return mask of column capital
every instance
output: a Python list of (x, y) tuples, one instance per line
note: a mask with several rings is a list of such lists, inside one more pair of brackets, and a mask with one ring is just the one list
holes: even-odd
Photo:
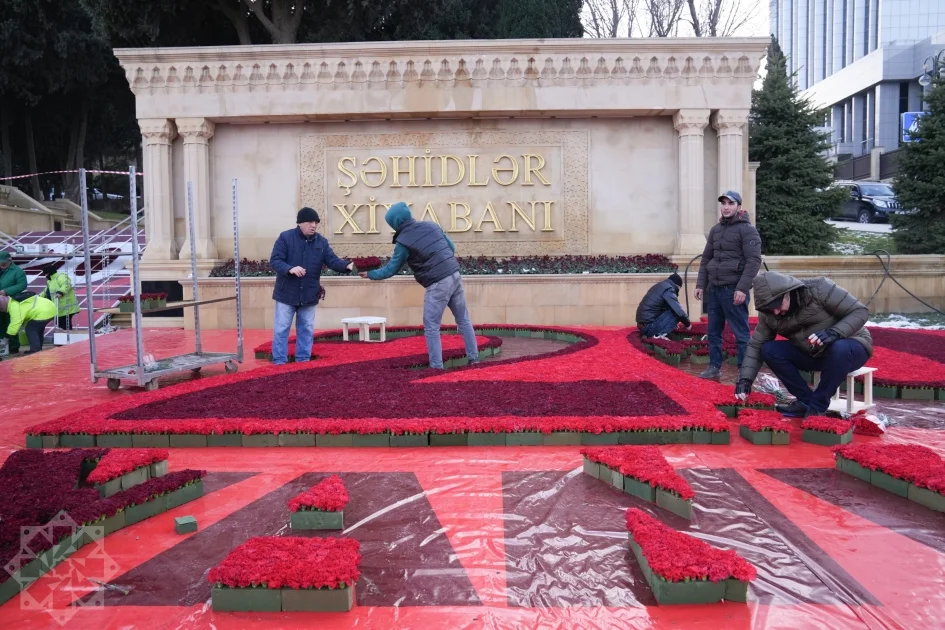
[(177, 118), (176, 123), (178, 132), (184, 140), (185, 144), (207, 144), (210, 138), (214, 135), (215, 125), (213, 122), (205, 118)]
[(749, 116), (749, 110), (718, 110), (712, 118), (712, 125), (718, 131), (720, 135), (728, 133), (743, 133), (743, 129), (747, 125)]
[(703, 135), (705, 127), (707, 126), (710, 112), (708, 109), (684, 109), (677, 111), (674, 115), (674, 126), (680, 136), (693, 135)]
[(146, 145), (169, 145), (176, 136), (177, 132), (174, 122), (169, 119), (157, 118), (159, 119), (141, 119), (138, 121), (142, 136)]

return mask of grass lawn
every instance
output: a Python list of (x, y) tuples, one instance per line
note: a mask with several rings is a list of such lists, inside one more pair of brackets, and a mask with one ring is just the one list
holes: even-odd
[(886, 250), (893, 255), (897, 253), (896, 246), (891, 234), (874, 233), (857, 231), (850, 229), (839, 229), (838, 234), (838, 240), (832, 244), (833, 255), (859, 255), (868, 254), (880, 249)]

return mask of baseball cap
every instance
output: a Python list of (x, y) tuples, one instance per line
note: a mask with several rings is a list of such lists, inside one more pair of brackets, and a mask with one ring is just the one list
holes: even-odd
[(719, 196), (718, 200), (720, 203), (723, 199), (727, 198), (735, 202), (739, 205), (743, 204), (742, 203), (742, 197), (737, 191), (729, 190), (723, 194)]

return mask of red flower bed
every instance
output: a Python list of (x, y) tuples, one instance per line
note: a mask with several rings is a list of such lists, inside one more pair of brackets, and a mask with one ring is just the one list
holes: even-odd
[(360, 577), (359, 567), (361, 560), (359, 542), (351, 539), (284, 537), (256, 537), (248, 540), (232, 551), (221, 564), (210, 570), (208, 578), (211, 585), (235, 588), (262, 587), (271, 589), (288, 588), (296, 589), (341, 588), (353, 586)]
[(807, 430), (812, 430), (841, 435), (850, 431), (853, 426), (852, 422), (844, 419), (815, 416), (811, 416), (803, 420), (801, 424), (801, 428)]
[(343, 510), (349, 501), (349, 495), (340, 477), (332, 475), (306, 491), (292, 498), (288, 503), (289, 509), (293, 512), (312, 510), (337, 512)]
[(853, 461), (866, 468), (879, 471), (941, 494), (945, 494), (945, 461), (937, 453), (926, 447), (918, 445), (849, 444), (834, 447), (832, 451), (837, 455)]
[(109, 451), (98, 463), (95, 469), (88, 475), (87, 482), (95, 484), (103, 484), (142, 467), (168, 459), (169, 454), (167, 449), (115, 449)]
[(727, 392), (714, 398), (713, 404), (718, 407), (729, 407), (736, 406), (750, 408), (773, 408), (776, 403), (776, 398), (774, 395), (760, 392), (751, 392), (745, 401), (741, 401), (735, 398), (733, 389), (729, 388)]
[[(4, 499), (0, 504), (0, 565), (11, 571), (18, 569), (16, 559), (20, 550), (20, 528), (28, 526), (44, 526), (61, 511), (65, 511), (73, 521), (81, 525), (91, 524), (111, 516), (131, 505), (138, 505), (191, 483), (205, 475), (205, 471), (187, 470), (171, 473), (102, 499), (97, 489), (81, 479), (83, 462), (101, 460), (111, 449), (75, 449), (67, 451), (22, 450), (13, 452), (0, 469), (0, 485), (4, 490)], [(32, 539), (30, 549), (37, 554), (49, 549), (54, 543), (73, 532), (70, 528), (53, 527), (53, 541), (39, 535)], [(0, 583), (11, 577), (7, 571), (0, 571)]]
[(749, 409), (740, 413), (738, 418), (741, 425), (754, 432), (762, 431), (789, 432), (794, 428), (792, 424), (783, 420), (781, 414), (773, 411), (762, 411)]
[(732, 578), (747, 582), (757, 578), (756, 569), (734, 551), (717, 549), (689, 535), (676, 531), (638, 509), (630, 507), (626, 514), (627, 528), (654, 573), (667, 581), (676, 582), (695, 580), (716, 582)]
[(581, 453), (591, 461), (603, 464), (612, 469), (650, 485), (673, 493), (685, 500), (691, 499), (696, 495), (688, 483), (671, 467), (657, 446), (618, 446), (581, 449)]

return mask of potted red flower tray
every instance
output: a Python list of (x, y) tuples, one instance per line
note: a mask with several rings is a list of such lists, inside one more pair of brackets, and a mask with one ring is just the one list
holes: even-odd
[(334, 475), (325, 479), (305, 492), (293, 497), (288, 503), (290, 511), (290, 527), (295, 530), (310, 530), (343, 529), (343, 510), (349, 499), (349, 495), (340, 477)]
[(852, 441), (855, 424), (851, 421), (835, 418), (812, 416), (803, 420), (801, 426), (803, 430), (802, 441), (827, 446), (846, 444)]
[(945, 512), (945, 460), (929, 448), (920, 445), (878, 444), (849, 444), (834, 447), (837, 469), (883, 489), (940, 512)]
[(638, 509), (632, 508), (627, 510), (626, 516), (630, 546), (659, 604), (705, 604), (725, 601), (747, 602), (748, 583), (757, 578), (756, 569), (734, 551), (717, 549), (689, 535), (676, 531)]
[(208, 577), (211, 584), (211, 604), (214, 612), (346, 612), (353, 608), (360, 563), (359, 543), (353, 539), (281, 537), (256, 537), (248, 540), (231, 552), (221, 564), (211, 570)]
[(740, 435), (745, 439), (755, 445), (788, 445), (790, 441), (790, 432), (793, 427), (790, 423), (783, 420), (780, 414), (776, 412), (749, 409), (739, 413), (740, 425)]
[(618, 489), (658, 505), (688, 520), (692, 520), (692, 500), (696, 494), (689, 485), (668, 463), (657, 446), (617, 446), (613, 447), (587, 448), (580, 451), (584, 457), (584, 472), (614, 486)]
[(99, 491), (102, 498), (110, 497), (118, 492), (146, 482), (150, 478), (159, 477), (167, 474), (169, 452), (165, 449), (114, 449), (108, 451), (98, 462), (94, 470), (90, 472), (87, 478), (87, 482), (93, 484)]

